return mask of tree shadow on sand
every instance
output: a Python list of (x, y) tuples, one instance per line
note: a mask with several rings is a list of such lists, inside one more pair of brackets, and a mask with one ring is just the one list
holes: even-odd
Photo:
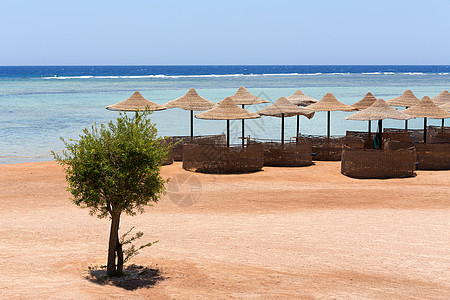
[(147, 287), (147, 288), (155, 286), (158, 282), (167, 279), (161, 275), (160, 270), (159, 270), (133, 264), (128, 266), (124, 270), (124, 275), (119, 277), (111, 277), (107, 276), (106, 271), (106, 266), (94, 267), (89, 267), (89, 275), (86, 276), (86, 279), (94, 283), (101, 285), (111, 285), (122, 288), (126, 290), (135, 290), (141, 288)]

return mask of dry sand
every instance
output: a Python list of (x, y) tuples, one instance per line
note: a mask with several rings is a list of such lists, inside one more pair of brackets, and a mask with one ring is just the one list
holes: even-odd
[(143, 241), (161, 240), (155, 245), (146, 249), (131, 262), (160, 269), (164, 279), (151, 287), (130, 291), (112, 285), (98, 285), (85, 279), (89, 266), (105, 264), (109, 221), (90, 216), (87, 210), (78, 208), (70, 202), (61, 168), (53, 162), (0, 165), (0, 298), (60, 298), (91, 299), (116, 298), (132, 299), (148, 298), (163, 299), (167, 298), (224, 299), (234, 298), (401, 299), (450, 299), (450, 171), (431, 172), (419, 170), (416, 178), (381, 180), (357, 180), (340, 175), (340, 162), (317, 162), (315, 166), (300, 168), (264, 168), (263, 172), (241, 175), (209, 175), (185, 172), (179, 163), (163, 167), (163, 176), (172, 178), (168, 193), (159, 204), (146, 209), (146, 213), (133, 217), (123, 217), (121, 229), (125, 230), (133, 226), (145, 233)]

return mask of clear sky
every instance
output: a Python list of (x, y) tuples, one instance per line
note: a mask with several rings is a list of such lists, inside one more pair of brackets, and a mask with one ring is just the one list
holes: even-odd
[(450, 0), (339, 0), (277, 1), (227, 0), (223, 1), (121, 0), (0, 0), (0, 65), (166, 65), (225, 64), (444, 64), (450, 64)]

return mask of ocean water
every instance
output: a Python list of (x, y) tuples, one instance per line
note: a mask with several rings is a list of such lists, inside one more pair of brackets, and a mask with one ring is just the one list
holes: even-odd
[[(328, 92), (332, 92), (340, 102), (351, 104), (360, 101), (369, 90), (377, 97), (387, 100), (400, 95), (407, 89), (411, 89), (419, 99), (426, 95), (432, 97), (450, 87), (450, 66), (43, 66), (39, 67), (0, 67), (0, 163), (17, 163), (35, 161), (51, 160), (50, 151), (61, 151), (63, 147), (60, 137), (76, 139), (83, 128), (117, 118), (118, 112), (106, 111), (105, 106), (125, 100), (136, 90), (149, 100), (161, 104), (183, 95), (192, 87), (202, 96), (214, 102), (218, 102), (227, 96), (233, 95), (240, 86), (244, 86), (252, 93), (273, 102), (282, 96), (289, 96), (298, 89), (319, 100)], [(177, 108), (152, 113), (151, 117), (161, 135), (189, 135), (189, 112)], [(246, 135), (257, 138), (280, 139), (280, 118), (263, 117), (259, 119), (246, 121)], [(331, 135), (344, 135), (346, 130), (367, 131), (367, 122), (349, 121), (344, 119), (350, 112), (331, 112)], [(326, 135), (326, 112), (318, 112), (311, 121), (301, 117), (301, 130), (303, 134)], [(218, 134), (226, 131), (226, 122), (195, 119), (194, 124), (195, 135)], [(231, 121), (231, 142), (239, 143), (241, 121)], [(286, 131), (285, 137), (295, 136), (296, 118), (288, 118), (285, 122)], [(387, 120), (382, 124), (386, 127), (404, 128), (404, 121)], [(423, 128), (423, 119), (414, 119), (409, 122), (409, 128)], [(262, 104), (245, 107), (253, 112), (269, 104)], [(429, 125), (440, 125), (442, 120), (429, 120)]]

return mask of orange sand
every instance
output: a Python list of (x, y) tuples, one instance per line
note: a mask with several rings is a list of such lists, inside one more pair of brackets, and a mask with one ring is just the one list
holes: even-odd
[(133, 217), (123, 217), (121, 229), (126, 230), (133, 226), (145, 233), (142, 241), (161, 241), (145, 250), (131, 262), (160, 268), (165, 279), (152, 287), (129, 291), (113, 286), (101, 286), (86, 280), (88, 266), (105, 264), (109, 221), (90, 216), (87, 210), (78, 208), (69, 201), (62, 169), (54, 162), (0, 165), (0, 298), (66, 298), (85, 299), (120, 298), (127, 299), (166, 298), (227, 299), (231, 298), (406, 299), (448, 299), (450, 294), (450, 171), (419, 171), (416, 178), (381, 180), (357, 180), (340, 175), (340, 162), (319, 162), (314, 166), (299, 168), (265, 168), (262, 172), (240, 175), (209, 175), (185, 172), (179, 163), (163, 167), (163, 175), (172, 178), (168, 193), (159, 204), (148, 208), (146, 213)]

